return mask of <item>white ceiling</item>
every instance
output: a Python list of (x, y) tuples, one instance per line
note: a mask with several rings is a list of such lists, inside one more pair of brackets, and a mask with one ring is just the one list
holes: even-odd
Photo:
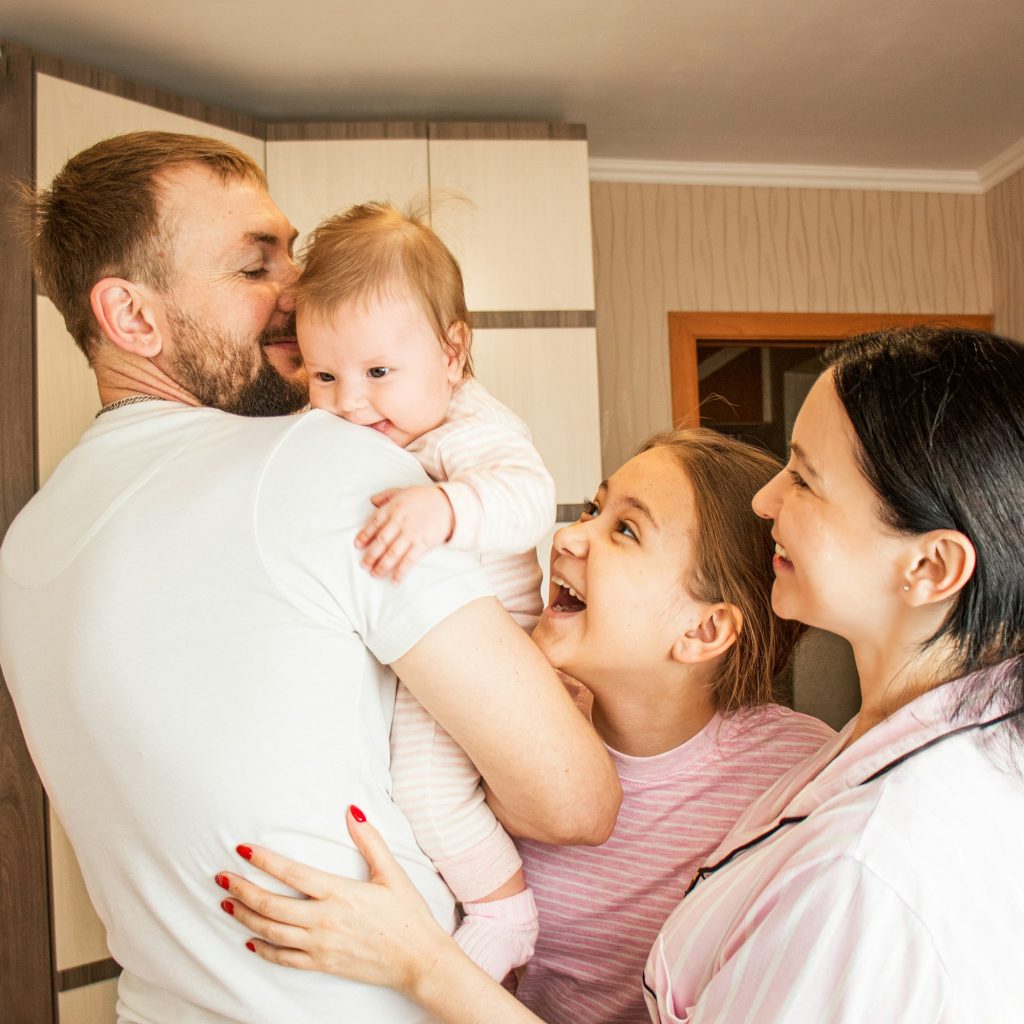
[(231, 109), (270, 119), (536, 119), (586, 123), (592, 157), (640, 160), (977, 171), (1024, 138), (1024, 2), (1020, 0), (518, 0), (514, 3), (459, 0), (276, 0), (168, 0), (126, 4), (124, 0), (2, 0), (0, 37)]

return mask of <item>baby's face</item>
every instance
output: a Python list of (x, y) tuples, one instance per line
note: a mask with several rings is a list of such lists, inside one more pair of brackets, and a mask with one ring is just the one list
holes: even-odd
[(300, 312), (297, 321), (297, 336), (309, 378), (310, 404), (358, 424), (378, 430), (403, 447), (443, 422), (453, 390), (462, 379), (462, 359), (444, 350), (419, 305), (411, 297), (401, 295), (344, 302), (325, 324)]

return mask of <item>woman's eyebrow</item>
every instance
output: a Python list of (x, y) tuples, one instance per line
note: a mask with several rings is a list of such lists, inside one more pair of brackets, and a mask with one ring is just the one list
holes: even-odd
[(813, 465), (808, 459), (806, 454), (799, 444), (795, 443), (791, 443), (790, 448), (791, 453), (800, 463), (806, 475), (817, 482), (821, 479), (820, 475)]

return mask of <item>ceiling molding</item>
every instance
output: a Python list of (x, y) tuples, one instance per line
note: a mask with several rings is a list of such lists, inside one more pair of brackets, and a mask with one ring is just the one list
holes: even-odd
[(1022, 168), (1024, 168), (1024, 137), (1003, 152), (981, 167), (977, 172), (984, 191), (988, 191)]
[[(798, 188), (980, 194), (985, 190), (980, 174), (974, 171), (897, 170), (881, 168), (841, 167), (805, 165), (684, 162), (609, 159), (590, 159), (590, 180), (598, 182), (616, 182), (755, 187)], [(1018, 166), (1024, 166), (1024, 149), (1020, 150)]]

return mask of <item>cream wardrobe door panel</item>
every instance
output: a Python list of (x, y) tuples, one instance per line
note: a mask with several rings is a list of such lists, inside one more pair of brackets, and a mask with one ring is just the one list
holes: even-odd
[(96, 382), (85, 357), (66, 330), (63, 318), (49, 299), (39, 296), (36, 301), (37, 319), (37, 414), (39, 481), (43, 484), (63, 457), (77, 442), (100, 408)]
[(593, 264), (586, 141), (571, 140), (431, 140), (430, 159), (433, 227), (459, 259), (465, 281), (470, 310), (589, 310), (594, 308)]
[(105, 138), (125, 132), (155, 130), (203, 135), (229, 142), (248, 154), (263, 168), (265, 159), (265, 143), (259, 139), (97, 90), (40, 73), (36, 75), (37, 103), (36, 179), (40, 186), (48, 184), (69, 156)]
[(536, 445), (555, 480), (558, 504), (575, 504), (593, 493), (601, 479), (596, 352), (596, 331), (592, 328), (562, 328), (558, 329), (489, 329), (474, 331), (473, 358), (476, 375), (481, 383), (528, 424)]
[(360, 140), (274, 141), (267, 143), (267, 171), (271, 193), (277, 203), (304, 236), (324, 218), (358, 203), (374, 200), (387, 201), (401, 208), (416, 200), (425, 202), (428, 186), (427, 139)]
[(55, 926), (54, 935), (57, 970), (63, 970), (105, 959), (111, 954), (107, 951), (105, 928), (95, 914), (76, 859), (64, 829), (50, 808), (51, 860)]
[(106, 981), (60, 993), (58, 997), (59, 1024), (116, 1024), (117, 979)]

